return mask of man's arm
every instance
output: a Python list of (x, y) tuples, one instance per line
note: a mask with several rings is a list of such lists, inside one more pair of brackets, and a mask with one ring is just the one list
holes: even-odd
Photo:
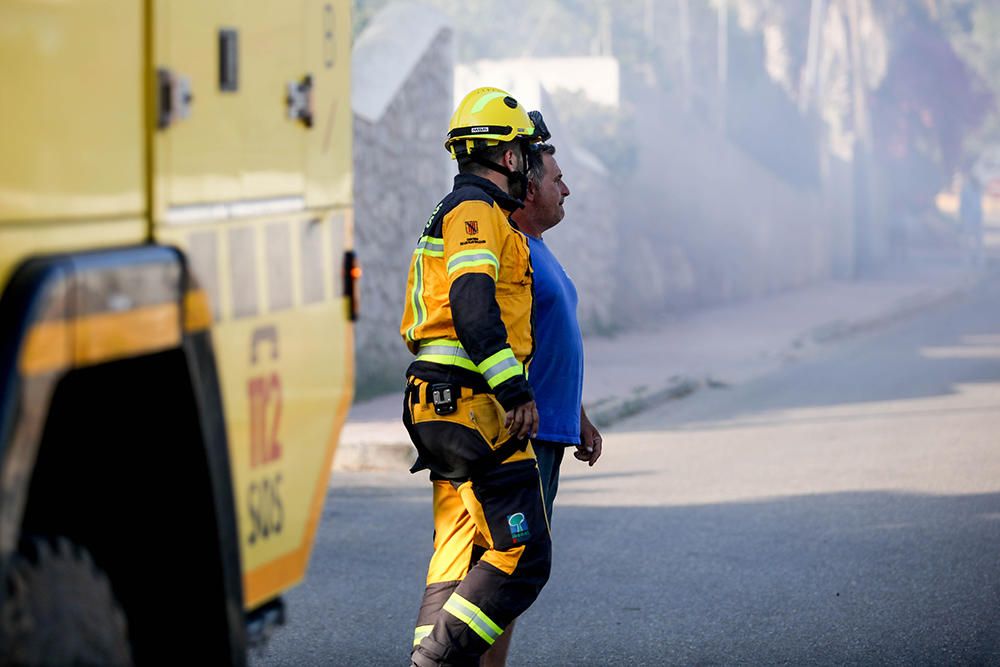
[(523, 372), (523, 367), (515, 358), (507, 342), (507, 335), (495, 297), (495, 283), (488, 277), (481, 274), (464, 274), (453, 282), (449, 295), (456, 332), (463, 347), (482, 373), (506, 412), (505, 427), (519, 438), (536, 437), (539, 418), (532, 390)]
[(581, 405), (580, 422), (580, 443), (573, 455), (579, 460), (588, 462), (589, 466), (593, 466), (601, 456), (603, 439), (598, 430), (591, 422), (587, 416), (583, 407)]
[(519, 438), (537, 435), (538, 415), (532, 391), (525, 375), (523, 366), (512, 351), (496, 297), (496, 286), (502, 249), (497, 227), (508, 223), (492, 205), (481, 201), (468, 201), (448, 213), (443, 222), (444, 257), (449, 281), (449, 301), (456, 333), (460, 343), (507, 413), (504, 425)]

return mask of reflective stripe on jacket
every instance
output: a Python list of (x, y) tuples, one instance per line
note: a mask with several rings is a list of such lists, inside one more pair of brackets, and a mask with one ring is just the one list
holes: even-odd
[(510, 223), (509, 212), (521, 204), (479, 175), (456, 175), (454, 189), (437, 206), (419, 238), (410, 263), (404, 311), (400, 331), (408, 347), (418, 357), (407, 373), (428, 381), (456, 382), (495, 394), (506, 410), (533, 399), (524, 371), (534, 349), (532, 326), (532, 275), (527, 239)]

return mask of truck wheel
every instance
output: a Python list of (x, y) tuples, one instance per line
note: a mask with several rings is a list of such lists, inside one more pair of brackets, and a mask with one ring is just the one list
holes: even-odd
[(27, 547), (14, 558), (6, 580), (6, 599), (0, 612), (0, 665), (132, 665), (124, 613), (114, 597), (108, 578), (94, 563), (87, 551), (64, 538), (30, 540)]

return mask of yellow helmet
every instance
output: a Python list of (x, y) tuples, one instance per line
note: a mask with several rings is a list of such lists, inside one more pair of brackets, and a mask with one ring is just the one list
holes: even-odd
[(523, 107), (508, 93), (497, 88), (483, 87), (469, 92), (459, 104), (451, 119), (445, 146), (451, 154), (453, 159), (462, 154), (471, 153), (479, 148), (521, 138), (531, 141), (540, 140), (531, 119)]

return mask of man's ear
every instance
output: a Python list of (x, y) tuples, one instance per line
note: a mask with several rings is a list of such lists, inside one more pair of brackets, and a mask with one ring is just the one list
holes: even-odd
[(513, 171), (517, 165), (517, 159), (515, 153), (513, 149), (509, 149), (504, 152), (503, 161), (505, 167)]
[(535, 183), (529, 178), (527, 184), (525, 192), (524, 202), (532, 202), (537, 192)]

